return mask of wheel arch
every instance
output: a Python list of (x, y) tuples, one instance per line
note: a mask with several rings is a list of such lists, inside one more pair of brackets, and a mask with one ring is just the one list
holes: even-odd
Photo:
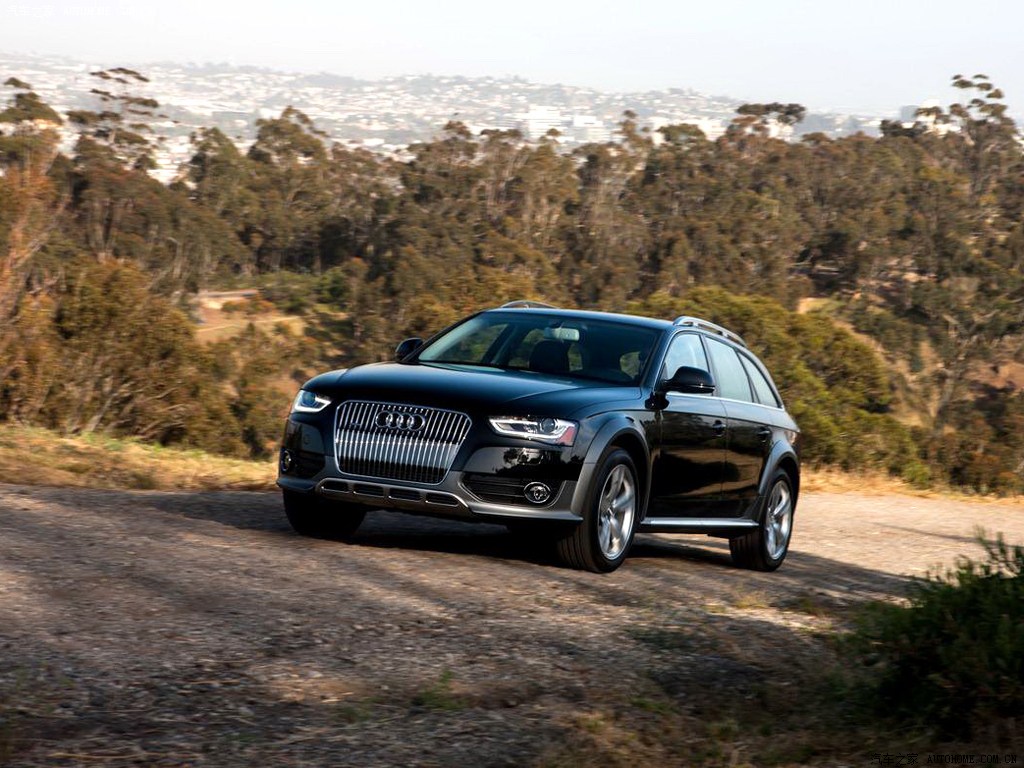
[(762, 498), (768, 493), (771, 480), (778, 470), (784, 470), (789, 477), (792, 490), (794, 508), (798, 499), (800, 490), (800, 464), (795, 452), (788, 446), (780, 443), (772, 453), (765, 465), (765, 471), (761, 479), (759, 494)]
[(641, 502), (638, 506), (638, 519), (642, 520), (646, 513), (651, 483), (652, 462), (646, 439), (641, 427), (634, 419), (623, 416), (612, 418), (600, 428), (592, 441), (585, 458), (584, 465), (573, 501), (573, 509), (581, 516), (592, 477), (601, 458), (609, 448), (620, 448), (628, 453), (634, 464), (640, 489)]
[(777, 468), (786, 472), (790, 479), (792, 487), (794, 506), (799, 495), (800, 485), (800, 478), (799, 465), (794, 455), (790, 454), (785, 454), (776, 464)]

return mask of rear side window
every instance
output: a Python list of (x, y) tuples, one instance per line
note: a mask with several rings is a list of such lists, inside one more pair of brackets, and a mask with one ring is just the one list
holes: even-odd
[(738, 355), (730, 346), (712, 339), (707, 338), (708, 351), (713, 365), (719, 397), (744, 401), (753, 402), (750, 385), (746, 373)]
[(760, 370), (752, 360), (741, 354), (740, 358), (752, 384), (757, 401), (762, 404), (775, 407), (780, 407), (780, 404), (770, 384)]

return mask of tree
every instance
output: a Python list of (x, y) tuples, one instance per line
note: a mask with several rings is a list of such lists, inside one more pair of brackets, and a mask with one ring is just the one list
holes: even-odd
[[(54, 111), (29, 90), (26, 83), (10, 77), (6, 84), (20, 89), (0, 115), (0, 329), (4, 326), (13, 314), (25, 288), (32, 259), (42, 249), (59, 225), (66, 200), (49, 174), (58, 155), (59, 136), (54, 127), (60, 120)], [(0, 352), (5, 334), (0, 330)]]
[(189, 196), (198, 208), (208, 211), (226, 222), (243, 248), (236, 249), (240, 258), (229, 266), (234, 273), (253, 276), (257, 268), (257, 255), (252, 247), (261, 223), (261, 201), (253, 189), (257, 172), (254, 162), (240, 152), (233, 142), (217, 128), (207, 128), (191, 136), (194, 153), (185, 167)]
[(1020, 152), (1014, 121), (1007, 115), (1007, 105), (1003, 102), (1004, 94), (983, 74), (976, 74), (970, 79), (957, 74), (953, 78), (953, 86), (967, 92), (973, 91), (976, 95), (965, 104), (955, 103), (949, 106), (949, 116), (960, 128), (960, 143), (964, 167), (970, 179), (970, 194), (975, 201), (990, 191), (997, 175), (1006, 169), (1010, 163), (1019, 162)]
[(68, 112), (68, 119), (79, 131), (79, 154), (96, 150), (88, 144), (95, 144), (104, 149), (110, 158), (127, 167), (138, 170), (150, 170), (154, 168), (152, 130), (147, 121), (164, 115), (156, 115), (160, 104), (154, 99), (133, 94), (131, 88), (146, 84), (150, 80), (136, 71), (120, 67), (90, 73), (108, 87), (90, 89), (102, 105), (98, 111), (74, 110)]
[(1002, 92), (981, 74), (968, 78), (956, 74), (952, 80), (956, 88), (977, 93), (967, 104), (955, 103), (945, 112), (935, 107), (928, 113), (938, 124), (951, 124), (959, 129), (925, 143), (932, 161), (918, 171), (914, 187), (913, 228), (919, 243), (915, 256), (915, 268), (921, 278), (908, 287), (907, 295), (911, 312), (928, 326), (942, 360), (931, 432), (933, 440), (938, 440), (956, 412), (956, 403), (969, 387), (969, 372), (980, 362), (988, 359), (1002, 339), (1024, 332), (1024, 278), (1018, 270), (1006, 268), (1014, 262), (1012, 232), (1019, 222), (1002, 218), (995, 193), (1001, 179), (1024, 166), (1015, 125), (1007, 115)]
[(11, 101), (0, 114), (0, 124), (5, 123), (17, 125), (31, 123), (37, 128), (57, 127), (63, 123), (60, 115), (47, 104), (34, 92), (29, 84), (14, 77), (9, 77), (3, 85), (17, 90)]
[(254, 176), (251, 189), (260, 201), (257, 220), (247, 229), (248, 244), (255, 252), (261, 268), (275, 271), (285, 265), (319, 272), (321, 268), (319, 235), (325, 210), (329, 205), (326, 177), (328, 156), (323, 132), (317, 129), (310, 117), (288, 106), (279, 118), (259, 121), (256, 142), (249, 148), (248, 159), (253, 162)]
[(600, 145), (587, 145), (574, 152), (578, 165), (579, 202), (571, 209), (575, 217), (567, 234), (567, 246), (571, 255), (562, 265), (562, 278), (569, 281), (576, 302), (583, 306), (613, 307), (622, 305), (640, 286), (648, 251), (648, 230), (636, 204), (636, 189), (630, 182), (645, 162), (654, 142), (638, 132), (635, 113), (625, 111), (620, 126), (621, 143), (612, 142)]
[(760, 103), (752, 103), (744, 104), (737, 108), (738, 117), (733, 120), (730, 130), (740, 133), (753, 133), (766, 136), (770, 133), (772, 124), (790, 127), (802, 122), (806, 114), (806, 108), (800, 104), (794, 103), (785, 104), (777, 102), (764, 104)]

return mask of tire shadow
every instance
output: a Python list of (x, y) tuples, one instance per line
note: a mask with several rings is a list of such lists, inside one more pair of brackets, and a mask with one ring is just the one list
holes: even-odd
[[(681, 536), (676, 539), (662, 538), (663, 534), (639, 534), (625, 567), (631, 571), (643, 567), (646, 579), (674, 579), (684, 572), (707, 574), (710, 568), (717, 578), (744, 584), (800, 586), (856, 598), (890, 597), (904, 595), (913, 578), (880, 571), (794, 549), (781, 568), (773, 573), (760, 573), (733, 567), (726, 541), (699, 536)], [(238, 491), (198, 492), (118, 491), (46, 487), (6, 486), (25, 497), (77, 507), (85, 506), (113, 515), (141, 515), (151, 511), (194, 520), (209, 521), (247, 531), (258, 531), (292, 541), (310, 541), (294, 533), (285, 518), (279, 493)], [(550, 544), (520, 533), (512, 534), (504, 526), (427, 517), (386, 510), (373, 510), (351, 540), (350, 546), (481, 557), (546, 566), (558, 565)]]

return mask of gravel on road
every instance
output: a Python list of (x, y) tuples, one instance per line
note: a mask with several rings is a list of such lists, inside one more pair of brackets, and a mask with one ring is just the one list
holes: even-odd
[(974, 529), (1004, 533), (1011, 544), (1024, 542), (1024, 505), (878, 495), (807, 493), (799, 502), (790, 557), (774, 575), (732, 568), (725, 542), (704, 537), (640, 536), (626, 565), (608, 576), (571, 571), (502, 527), (441, 521), (385, 512), (372, 513), (352, 544), (306, 539), (291, 533), (275, 493), (213, 492), (191, 493), (106, 491), (0, 485), (0, 764), (15, 766), (540, 765), (683, 765), (753, 760), (739, 701), (758, 702), (829, 663), (832, 652), (822, 637), (843, 624), (848, 608), (868, 599), (899, 599), (912, 578), (964, 555), (981, 555)]

